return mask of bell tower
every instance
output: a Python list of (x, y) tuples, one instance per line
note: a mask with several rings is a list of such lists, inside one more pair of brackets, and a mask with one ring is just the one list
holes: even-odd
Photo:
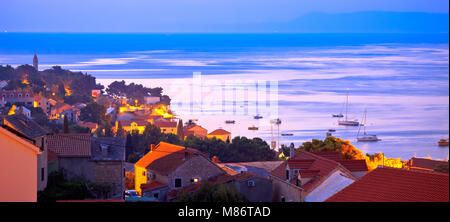
[(38, 69), (38, 58), (35, 52), (33, 59), (33, 66), (37, 71)]

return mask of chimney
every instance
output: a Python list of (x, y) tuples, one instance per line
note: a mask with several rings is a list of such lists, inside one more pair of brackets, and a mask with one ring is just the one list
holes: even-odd
[(289, 149), (290, 147), (290, 159), (293, 159), (295, 155), (295, 148), (294, 143), (291, 143)]
[(187, 159), (189, 155), (188, 151), (186, 149), (184, 152), (184, 156), (183, 160), (187, 160)]
[(155, 149), (155, 145), (153, 144), (151, 144), (150, 147), (150, 151), (153, 151)]
[(211, 159), (212, 162), (215, 163), (219, 163), (219, 158), (217, 156), (213, 156)]

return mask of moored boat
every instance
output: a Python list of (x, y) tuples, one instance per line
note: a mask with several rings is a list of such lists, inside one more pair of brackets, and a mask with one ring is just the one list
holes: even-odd
[(258, 130), (259, 128), (255, 126), (250, 126), (252, 127), (248, 127), (248, 130)]
[(355, 120), (355, 121), (348, 120), (348, 91), (347, 89), (346, 109), (345, 120), (340, 120), (338, 121), (338, 125), (349, 126), (359, 126), (359, 122)]
[(230, 124), (234, 124), (235, 122), (235, 120), (226, 120), (225, 123)]
[(254, 116), (254, 119), (262, 119), (263, 117), (262, 116), (258, 114), (259, 115)]
[(441, 146), (449, 146), (449, 139), (441, 139), (438, 141), (438, 145)]
[(293, 136), (293, 134), (291, 133), (283, 133), (280, 135), (285, 136)]
[(366, 134), (366, 129), (367, 121), (366, 115), (367, 111), (365, 111), (364, 116), (364, 124), (360, 124), (364, 126), (364, 132), (363, 136), (359, 137), (359, 133), (360, 129), (358, 131), (357, 141), (360, 142), (373, 142), (382, 140), (380, 139), (375, 135), (372, 135)]

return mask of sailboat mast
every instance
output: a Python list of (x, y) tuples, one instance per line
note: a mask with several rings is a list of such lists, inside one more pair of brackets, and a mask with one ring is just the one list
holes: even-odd
[(366, 115), (367, 111), (365, 108), (364, 119), (364, 135), (366, 135), (366, 124), (367, 126)]
[(347, 96), (346, 101), (346, 112), (345, 119), (347, 122), (347, 118), (348, 114), (347, 116), (348, 112), (348, 95), (349, 93), (347, 88), (347, 94), (346, 98)]

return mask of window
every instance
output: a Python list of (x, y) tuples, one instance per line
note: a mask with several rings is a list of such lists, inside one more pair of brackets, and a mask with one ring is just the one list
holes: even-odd
[(159, 197), (159, 193), (154, 193), (153, 196), (154, 198), (158, 199)]
[(41, 181), (44, 181), (45, 175), (44, 176), (45, 172), (44, 168), (41, 168)]
[(174, 182), (175, 182), (175, 188), (180, 188), (182, 185), (182, 179), (180, 178), (176, 178)]
[(41, 137), (41, 148), (45, 150), (44, 143), (45, 145), (44, 141), (45, 143), (44, 137)]
[(144, 170), (142, 173), (142, 176), (145, 176), (146, 174), (146, 172)]
[(286, 170), (286, 180), (289, 180), (289, 170)]
[(281, 202), (286, 202), (285, 199), (285, 197), (283, 196), (281, 196)]
[(196, 183), (198, 183), (200, 180), (200, 178), (196, 177), (194, 178), (193, 179), (192, 177), (191, 182)]
[(248, 187), (255, 187), (255, 181), (253, 180), (248, 180)]

